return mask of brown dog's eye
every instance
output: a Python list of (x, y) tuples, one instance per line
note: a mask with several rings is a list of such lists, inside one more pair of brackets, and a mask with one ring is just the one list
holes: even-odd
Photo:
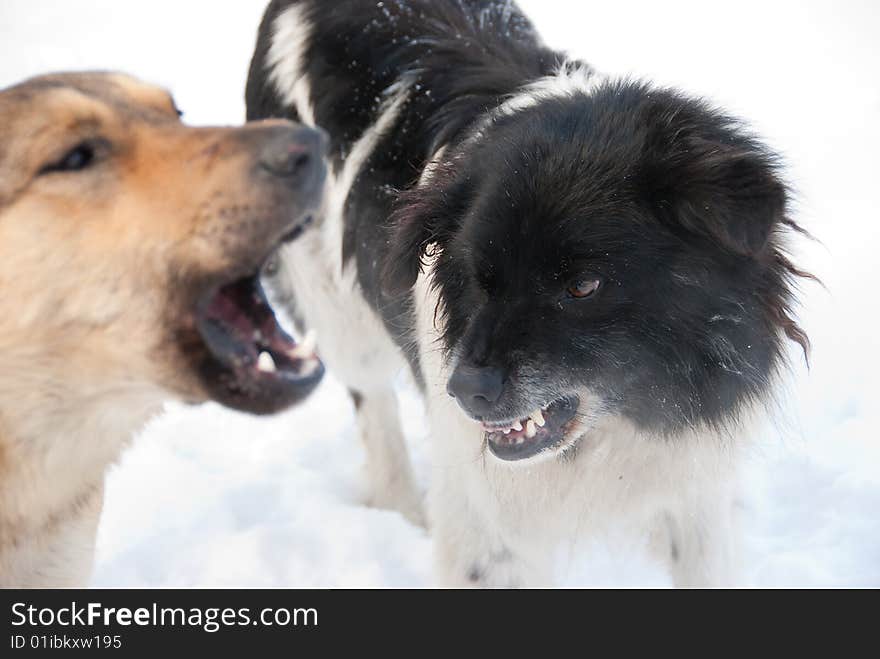
[(93, 146), (87, 143), (83, 143), (66, 153), (62, 159), (46, 166), (39, 172), (42, 174), (61, 172), (76, 172), (87, 168), (94, 162), (95, 156), (95, 150)]
[(573, 298), (581, 299), (591, 297), (599, 288), (602, 282), (597, 278), (586, 277), (576, 280), (570, 284), (567, 290), (568, 294)]

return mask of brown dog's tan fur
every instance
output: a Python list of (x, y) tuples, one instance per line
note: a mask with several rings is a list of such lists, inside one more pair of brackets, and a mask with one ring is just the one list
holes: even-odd
[[(193, 330), (191, 283), (236, 266), (276, 237), (252, 219), (271, 212), (272, 198), (246, 178), (253, 166), (252, 128), (192, 128), (182, 125), (168, 93), (118, 74), (68, 74), (38, 78), (0, 92), (0, 456), (0, 586), (82, 585), (90, 574), (95, 533), (102, 503), (104, 474), (132, 434), (171, 397), (197, 403), (209, 397), (193, 370), (180, 337)], [(99, 163), (82, 173), (47, 173), (43, 170), (83, 139), (97, 139)]]

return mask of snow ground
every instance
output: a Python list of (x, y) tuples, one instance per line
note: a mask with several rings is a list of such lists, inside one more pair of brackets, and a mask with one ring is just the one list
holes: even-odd
[[(880, 586), (880, 408), (873, 397), (880, 392), (876, 252), (880, 233), (876, 199), (880, 142), (880, 5), (872, 0), (793, 2), (742, 0), (721, 11), (721, 5), (696, 1), (584, 3), (573, 0), (521, 0), (549, 42), (610, 72), (635, 75), (704, 95), (749, 120), (789, 161), (791, 180), (798, 191), (797, 218), (822, 241), (798, 245), (797, 260), (822, 278), (827, 288), (804, 287), (802, 320), (814, 343), (812, 368), (796, 367), (779, 421), (768, 427), (746, 473), (747, 586)], [(254, 419), (210, 405), (192, 410), (173, 405), (141, 435), (109, 478), (106, 509), (99, 536), (95, 586), (431, 586), (429, 537), (394, 514), (364, 507), (359, 470), (362, 459), (345, 390), (330, 377), (306, 406), (271, 419)], [(237, 123), (243, 118), (243, 85), (263, 1), (80, 0), (1, 0), (0, 5), (0, 87), (41, 71), (81, 68), (121, 69), (170, 87), (192, 124)], [(569, 585), (667, 585), (666, 577), (643, 559), (598, 547), (588, 556), (572, 557), (561, 566), (561, 583)], [(405, 388), (402, 413), (421, 482), (428, 487), (426, 429), (418, 399)]]

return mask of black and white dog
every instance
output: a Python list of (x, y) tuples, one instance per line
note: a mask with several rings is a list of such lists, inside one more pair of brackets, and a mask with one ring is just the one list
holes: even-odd
[(786, 214), (786, 191), (773, 155), (732, 118), (681, 93), (628, 80), (613, 80), (544, 46), (528, 20), (512, 2), (469, 0), (274, 0), (263, 19), (247, 87), (248, 119), (289, 116), (330, 132), (332, 172), (320, 227), (284, 249), (275, 278), (295, 307), (295, 318), (319, 332), (322, 358), (351, 389), (367, 454), (374, 502), (420, 520), (420, 500), (399, 429), (392, 380), (407, 360), (426, 397), (432, 429), (433, 469), (430, 515), (442, 584), (533, 585), (552, 581), (554, 550), (616, 529), (631, 532), (668, 565), (677, 585), (722, 584), (735, 580), (734, 470), (751, 422), (773, 397), (774, 383), (785, 360), (785, 336), (807, 347), (807, 338), (792, 318), (793, 280), (801, 274), (785, 256), (784, 239), (796, 226)]

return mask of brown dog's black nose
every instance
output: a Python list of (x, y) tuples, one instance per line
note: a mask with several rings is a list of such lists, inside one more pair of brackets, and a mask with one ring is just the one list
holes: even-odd
[(451, 396), (455, 397), (464, 410), (475, 417), (483, 417), (500, 398), (504, 388), (505, 374), (502, 369), (491, 367), (478, 367), (465, 364), (459, 364), (451, 376), (447, 385), (447, 391)]
[(273, 175), (287, 180), (294, 185), (308, 185), (317, 181), (323, 174), (328, 141), (327, 134), (323, 130), (302, 126), (280, 130), (269, 142), (260, 155), (260, 166)]

